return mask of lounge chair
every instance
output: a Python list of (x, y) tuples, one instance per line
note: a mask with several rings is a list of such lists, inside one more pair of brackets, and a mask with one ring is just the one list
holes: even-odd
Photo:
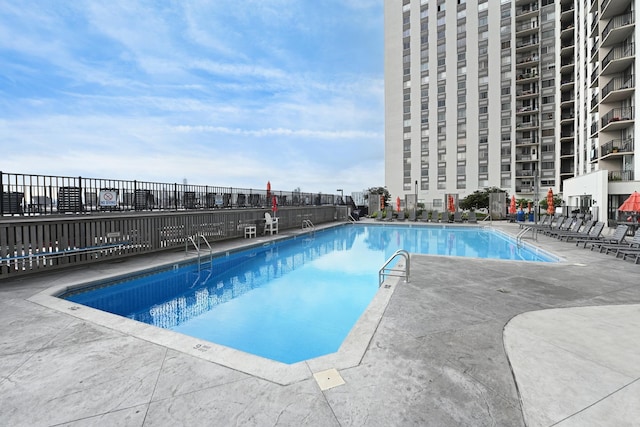
[(393, 215), (393, 210), (391, 209), (386, 209), (386, 213), (384, 218), (383, 220), (388, 222), (394, 220)]
[(555, 235), (559, 240), (563, 240), (565, 238), (578, 236), (576, 237), (588, 237), (589, 233), (595, 224), (595, 220), (588, 220), (582, 227), (575, 231), (570, 230), (563, 232), (559, 232)]
[(541, 217), (540, 221), (536, 224), (527, 223), (523, 222), (520, 223), (519, 226), (521, 229), (525, 227), (533, 227), (535, 228), (543, 226), (548, 226), (550, 223), (553, 217), (554, 216), (546, 214)]
[(433, 210), (431, 214), (431, 222), (440, 222), (439, 217), (439, 211), (437, 210)]
[(591, 245), (591, 251), (595, 247), (599, 247), (603, 244), (619, 243), (623, 241), (626, 235), (629, 226), (623, 225), (618, 225), (611, 236), (606, 237), (592, 238), (584, 238), (576, 240), (576, 246), (582, 243), (584, 249), (588, 244)]
[(427, 210), (423, 210), (420, 219), (421, 222), (428, 222), (429, 220), (429, 212)]
[(571, 218), (560, 216), (556, 222), (551, 224), (547, 227), (538, 228), (538, 230), (544, 234), (554, 231), (563, 230), (568, 230), (572, 222)]
[(468, 222), (476, 224), (478, 222), (477, 219), (476, 212), (474, 211), (470, 211), (468, 215)]
[(591, 228), (586, 235), (581, 235), (580, 232), (575, 234), (566, 234), (560, 237), (560, 240), (566, 239), (567, 242), (572, 239), (591, 239), (591, 240), (600, 238), (600, 237), (605, 225), (603, 222), (595, 222)]
[(551, 237), (559, 238), (559, 236), (565, 233), (577, 233), (582, 225), (583, 223), (581, 219), (577, 219), (573, 222), (569, 221), (564, 221), (569, 223), (568, 229), (549, 230), (545, 234)]
[(623, 260), (627, 260), (627, 258), (635, 259), (634, 263), (639, 265), (640, 261), (640, 248), (628, 248), (626, 249), (621, 249), (616, 253), (616, 257), (619, 257), (621, 254)]
[(453, 222), (460, 223), (464, 222), (463, 221), (462, 217), (462, 213), (459, 211), (455, 211), (453, 214)]
[(565, 217), (561, 216), (557, 218), (552, 215), (548, 215), (543, 218), (542, 222), (535, 224), (529, 224), (528, 226), (535, 229), (540, 230), (549, 229), (556, 226), (563, 221), (564, 221)]
[(409, 214), (408, 220), (411, 221), (416, 221), (416, 214), (415, 210), (411, 210)]
[(265, 235), (268, 231), (272, 236), (274, 233), (278, 234), (278, 228), (279, 222), (277, 217), (272, 217), (270, 213), (269, 212), (265, 212), (265, 225), (263, 235)]
[(635, 249), (640, 250), (640, 233), (636, 233), (633, 238), (628, 241), (624, 241), (619, 244), (606, 244), (600, 246), (600, 252), (607, 254), (611, 252), (617, 254), (619, 250), (624, 249)]
[(404, 211), (399, 211), (396, 219), (399, 221), (405, 221), (405, 215)]

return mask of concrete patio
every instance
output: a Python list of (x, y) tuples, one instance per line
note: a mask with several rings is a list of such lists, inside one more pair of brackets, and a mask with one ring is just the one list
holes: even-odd
[[(370, 320), (353, 338), (364, 350), (346, 355), (347, 363), (338, 356), (304, 362), (292, 373), (286, 365), (249, 366), (254, 359), (218, 361), (238, 358), (236, 353), (221, 355), (215, 345), (204, 350), (181, 336), (125, 319), (116, 321), (93, 310), (63, 304), (58, 307), (42, 291), (49, 288), (185, 258), (181, 251), (0, 283), (0, 417), (4, 426), (107, 426), (243, 425), (384, 426), (407, 425), (448, 426), (636, 426), (640, 413), (640, 266), (541, 235), (533, 244), (564, 258), (556, 264), (412, 255), (410, 283), (391, 282), (387, 297), (379, 299)], [(492, 225), (515, 235), (519, 225), (499, 222)], [(241, 240), (216, 246), (222, 250), (247, 243)]]

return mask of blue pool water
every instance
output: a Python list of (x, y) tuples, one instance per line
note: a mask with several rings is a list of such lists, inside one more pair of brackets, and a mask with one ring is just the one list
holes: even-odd
[(182, 265), (70, 292), (61, 297), (78, 303), (288, 364), (336, 352), (378, 290), (378, 270), (397, 249), (418, 253), (546, 262), (556, 261), (553, 257), (517, 244), (505, 235), (487, 229), (464, 227), (417, 227), (381, 225), (353, 225), (334, 228), (221, 256), (200, 265)]

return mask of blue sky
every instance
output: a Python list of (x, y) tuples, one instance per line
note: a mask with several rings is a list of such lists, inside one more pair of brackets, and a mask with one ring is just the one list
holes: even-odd
[(276, 190), (334, 193), (338, 187), (348, 192), (384, 185), (383, 0), (254, 0), (136, 1), (132, 0), (88, 1), (0, 1), (0, 168), (3, 172), (178, 182), (263, 189), (269, 179)]

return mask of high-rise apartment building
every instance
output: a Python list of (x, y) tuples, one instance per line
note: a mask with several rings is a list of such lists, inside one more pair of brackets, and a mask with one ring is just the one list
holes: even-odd
[(615, 217), (617, 207), (624, 197), (640, 186), (633, 176), (640, 164), (634, 148), (635, 66), (635, 5), (633, 0), (476, 0), (385, 0), (385, 184), (393, 196), (416, 197), (428, 207), (444, 209), (446, 195), (453, 194), (460, 198), (486, 187), (499, 187), (519, 197), (537, 200), (544, 198), (548, 189), (561, 194), (568, 205), (591, 210), (602, 220)]

